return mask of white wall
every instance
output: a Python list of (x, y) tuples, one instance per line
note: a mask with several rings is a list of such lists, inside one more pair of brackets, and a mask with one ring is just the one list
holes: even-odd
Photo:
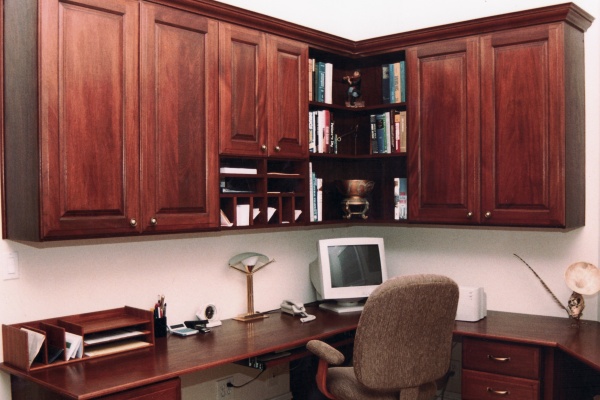
[[(517, 253), (533, 267), (558, 297), (565, 302), (570, 293), (563, 280), (564, 269), (577, 260), (599, 264), (598, 246), (600, 233), (599, 197), (600, 159), (600, 22), (596, 21), (586, 34), (586, 121), (587, 139), (586, 184), (586, 226), (569, 232), (537, 230), (442, 227), (364, 227), (309, 229), (301, 231), (285, 231), (218, 233), (153, 237), (142, 239), (131, 238), (71, 241), (32, 246), (11, 241), (0, 241), (0, 253), (18, 252), (21, 279), (0, 282), (0, 323), (7, 324), (129, 305), (144, 308), (151, 307), (158, 293), (166, 294), (171, 321), (192, 318), (198, 306), (210, 302), (216, 303), (223, 319), (246, 311), (245, 279), (242, 274), (227, 267), (228, 258), (242, 251), (259, 251), (277, 260), (255, 276), (255, 309), (262, 311), (277, 308), (283, 298), (293, 298), (308, 302), (314, 299), (307, 272), (308, 264), (315, 256), (315, 241), (324, 237), (369, 235), (385, 237), (388, 262), (392, 275), (422, 272), (444, 273), (464, 285), (484, 286), (488, 296), (488, 308), (492, 310), (559, 316), (565, 315), (532, 274), (512, 253)], [(404, 7), (405, 2), (369, 1), (372, 12), (376, 3), (384, 3), (388, 10), (369, 20), (368, 11), (358, 7), (359, 23), (350, 24), (339, 9), (339, 1), (319, 0), (334, 9), (330, 14), (338, 17), (327, 22), (322, 29), (354, 39), (362, 38), (557, 3), (556, 1), (472, 0), (455, 3), (438, 0), (418, 2), (410, 6), (419, 7), (406, 22), (392, 17), (391, 7)], [(294, 11), (289, 19), (311, 26), (318, 25), (309, 2), (256, 1), (253, 6), (264, 6), (275, 12)], [(585, 318), (599, 320), (598, 297), (586, 298)], [(600, 4), (595, 0), (584, 0), (577, 3), (595, 17), (600, 17)], [(6, 374), (0, 373), (0, 399), (9, 399), (10, 381)], [(364, 3), (354, 0), (343, 2), (345, 8)], [(300, 10), (294, 10), (295, 3), (302, 4)], [(350, 12), (356, 18), (357, 10)]]

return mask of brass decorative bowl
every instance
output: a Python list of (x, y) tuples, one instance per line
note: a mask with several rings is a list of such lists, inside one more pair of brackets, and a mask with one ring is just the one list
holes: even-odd
[(353, 180), (342, 180), (336, 181), (337, 187), (340, 193), (346, 198), (356, 199), (357, 198), (365, 198), (372, 190), (374, 186), (374, 181), (364, 180), (355, 179)]

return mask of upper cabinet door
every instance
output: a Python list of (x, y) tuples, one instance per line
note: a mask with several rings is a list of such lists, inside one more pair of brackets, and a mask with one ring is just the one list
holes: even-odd
[(306, 44), (301, 43), (273, 36), (269, 36), (268, 52), (269, 118), (268, 147), (267, 151), (270, 156), (293, 158), (299, 158), (308, 157), (308, 48)]
[(477, 38), (468, 38), (419, 46), (408, 49), (406, 55), (407, 66), (409, 133), (408, 144), (409, 162), (409, 221), (414, 222), (455, 223), (464, 224), (477, 222), (479, 217), (479, 174), (479, 59)]
[[(552, 24), (487, 35), (481, 38), (482, 54), (482, 187), (481, 202), (486, 224), (542, 226), (565, 226), (566, 196), (565, 150), (568, 140), (578, 140), (576, 134), (566, 141), (565, 101), (572, 101), (565, 94), (565, 87), (573, 86), (565, 82), (564, 33), (564, 24)], [(580, 152), (569, 164), (577, 166), (584, 156)], [(573, 193), (577, 197), (584, 198), (583, 193)], [(581, 209), (577, 214), (582, 215), (584, 206), (581, 201)], [(573, 96), (576, 103), (581, 96)], [(573, 42), (572, 47), (578, 46)]]
[(143, 228), (156, 232), (194, 230), (200, 228), (217, 227), (219, 221), (218, 188), (218, 133), (217, 129), (218, 95), (218, 22), (193, 14), (164, 7), (142, 3), (141, 8), (141, 88), (142, 186)]
[(267, 35), (261, 32), (225, 23), (219, 23), (219, 69), (220, 137), (220, 154), (255, 156), (267, 154), (267, 48), (266, 41)]
[(138, 148), (139, 144), (138, 115), (138, 2), (110, 0), (77, 0), (71, 1), (43, 0), (41, 4), (39, 75), (40, 79), (41, 185), (41, 238), (130, 233), (139, 230), (136, 226), (139, 210)]

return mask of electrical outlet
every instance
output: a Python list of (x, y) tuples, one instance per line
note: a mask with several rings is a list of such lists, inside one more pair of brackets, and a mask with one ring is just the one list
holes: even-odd
[(234, 400), (234, 393), (233, 390), (235, 389), (227, 384), (233, 384), (233, 377), (231, 376), (217, 381), (217, 395), (216, 400)]

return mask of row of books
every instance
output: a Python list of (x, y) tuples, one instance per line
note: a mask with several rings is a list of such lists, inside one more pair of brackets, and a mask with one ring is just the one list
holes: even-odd
[(337, 134), (335, 133), (333, 115), (329, 110), (320, 110), (316, 111), (310, 111), (308, 124), (309, 128), (309, 152), (314, 153), (328, 153), (337, 154)]
[(406, 131), (407, 127), (406, 122), (406, 111), (392, 110), (387, 112), (370, 115), (371, 139), (371, 153), (376, 154), (399, 153), (406, 152), (406, 146), (407, 138)]
[(309, 198), (310, 204), (309, 211), (310, 209), (309, 222), (319, 222), (323, 220), (322, 208), (323, 197), (322, 186), (323, 182), (322, 178), (318, 178), (312, 167), (312, 163), (309, 163), (309, 176), (310, 180), (309, 185)]
[(391, 103), (406, 102), (406, 96), (405, 61), (400, 61), (395, 63), (387, 64), (382, 64), (382, 95), (384, 104)]
[(407, 178), (394, 178), (394, 220), (403, 220), (407, 219), (408, 214), (407, 197)]
[(333, 65), (334, 64), (316, 61), (315, 59), (309, 59), (309, 101), (313, 101), (331, 104), (332, 102), (332, 85)]

